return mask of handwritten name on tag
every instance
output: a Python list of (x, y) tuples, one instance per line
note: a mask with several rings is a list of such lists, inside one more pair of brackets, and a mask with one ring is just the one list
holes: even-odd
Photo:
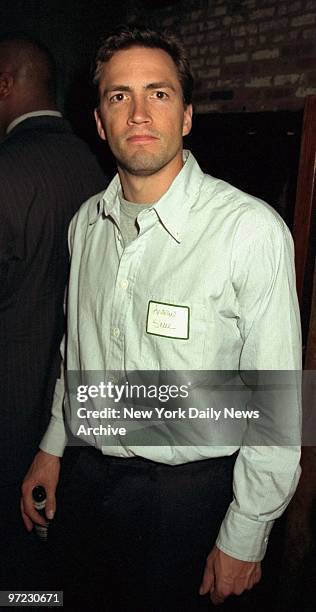
[(189, 307), (164, 303), (149, 301), (148, 306), (146, 331), (150, 334), (172, 338), (183, 339), (189, 339), (189, 318), (190, 312)]

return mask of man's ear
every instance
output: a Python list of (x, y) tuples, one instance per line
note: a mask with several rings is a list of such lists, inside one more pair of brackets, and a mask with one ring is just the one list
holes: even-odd
[(0, 75), (0, 99), (3, 99), (9, 96), (12, 90), (14, 82), (13, 76), (10, 73), (6, 72), (1, 72)]
[(103, 127), (102, 121), (99, 110), (98, 108), (94, 110), (94, 115), (96, 123), (97, 129), (99, 135), (102, 140), (107, 140), (105, 131)]
[(182, 136), (185, 136), (189, 134), (191, 130), (192, 124), (192, 119), (193, 109), (192, 104), (190, 104), (185, 107), (184, 112), (183, 123)]

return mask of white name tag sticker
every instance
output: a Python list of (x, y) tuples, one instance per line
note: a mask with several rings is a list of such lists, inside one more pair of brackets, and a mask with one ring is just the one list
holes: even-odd
[(189, 339), (189, 330), (190, 310), (188, 306), (176, 305), (157, 302), (149, 301), (148, 306), (146, 332), (150, 334), (172, 338), (183, 339)]

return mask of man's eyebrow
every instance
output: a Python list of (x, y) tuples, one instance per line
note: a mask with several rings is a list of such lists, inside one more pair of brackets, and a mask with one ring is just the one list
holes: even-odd
[[(174, 86), (169, 82), (165, 81), (160, 81), (158, 82), (154, 82), (144, 85), (144, 89), (147, 90), (166, 88), (168, 88), (175, 92), (176, 92), (176, 90)], [(130, 86), (121, 84), (114, 84), (109, 87), (104, 89), (103, 94), (103, 95), (107, 95), (109, 93), (117, 91), (126, 92), (132, 92), (133, 90), (134, 89)]]
[(105, 88), (103, 91), (103, 94), (107, 94), (111, 92), (118, 91), (125, 91), (129, 92), (133, 90), (132, 89), (130, 86), (118, 84), (113, 84), (115, 85), (111, 85), (109, 88)]
[(155, 89), (168, 88), (175, 92), (176, 90), (174, 86), (169, 82), (165, 81), (161, 81), (159, 82), (155, 82), (147, 84), (144, 88), (147, 90), (150, 89)]

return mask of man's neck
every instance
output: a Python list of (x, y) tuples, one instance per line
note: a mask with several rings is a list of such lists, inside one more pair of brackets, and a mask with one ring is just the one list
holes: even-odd
[(167, 191), (175, 178), (181, 170), (183, 163), (182, 158), (178, 157), (159, 171), (149, 175), (143, 176), (134, 175), (122, 168), (118, 167), (124, 198), (130, 202), (141, 204), (147, 204), (157, 202)]

